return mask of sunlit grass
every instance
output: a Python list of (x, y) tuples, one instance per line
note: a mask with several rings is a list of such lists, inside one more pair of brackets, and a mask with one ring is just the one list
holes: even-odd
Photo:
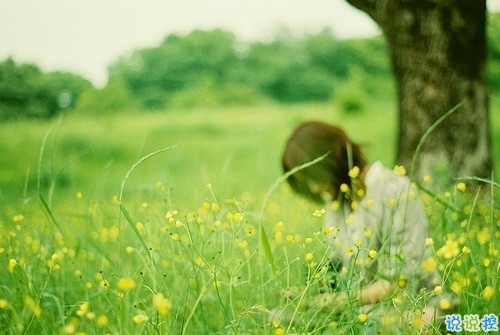
[[(360, 312), (352, 302), (340, 312), (304, 307), (304, 301), (316, 292), (325, 281), (328, 250), (324, 237), (331, 232), (323, 228), (323, 209), (300, 199), (281, 183), (265, 202), (265, 194), (280, 176), (279, 158), (285, 138), (296, 123), (308, 119), (318, 119), (342, 124), (356, 140), (366, 143), (370, 161), (379, 157), (386, 165), (391, 165), (394, 134), (390, 110), (380, 112), (391, 121), (378, 127), (369, 127), (381, 117), (374, 111), (358, 116), (342, 116), (326, 105), (288, 107), (270, 106), (158, 114), (132, 115), (94, 120), (70, 115), (55, 126), (47, 138), (41, 168), (47, 181), (40, 184), (40, 199), (36, 190), (40, 145), (50, 125), (29, 122), (1, 125), (12, 141), (1, 146), (16, 160), (1, 158), (2, 165), (9, 173), (2, 175), (0, 227), (0, 328), (4, 334), (47, 333), (72, 334), (239, 334), (333, 333), (362, 334), (372, 321), (383, 324), (387, 333), (417, 334), (418, 312), (426, 301), (435, 300), (451, 313), (483, 315), (500, 311), (499, 272), (500, 240), (498, 186), (486, 195), (458, 181), (455, 185), (440, 186), (429, 176), (418, 182), (426, 189), (438, 190), (423, 196), (431, 223), (429, 237), (421, 250), (429, 250), (431, 255), (422, 265), (422, 272), (438, 270), (442, 276), (433, 289), (411, 295), (402, 288), (378, 309)], [(355, 269), (341, 269), (339, 281), (356, 290)], [(284, 301), (279, 292), (288, 287), (301, 287), (299, 298)], [(283, 305), (292, 322), (270, 317), (270, 310)], [(140, 158), (156, 150), (175, 145), (171, 150), (159, 152), (131, 169)], [(380, 317), (381, 308), (395, 308), (399, 312)], [(262, 245), (261, 225), (265, 230), (269, 251)], [(19, 125), (30, 131), (19, 134)], [(15, 156), (22, 149), (25, 155)]]

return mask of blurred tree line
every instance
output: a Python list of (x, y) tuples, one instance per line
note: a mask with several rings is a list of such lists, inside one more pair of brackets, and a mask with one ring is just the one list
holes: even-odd
[[(136, 50), (129, 55), (123, 56), (109, 66), (108, 84), (103, 89), (96, 89), (85, 79), (74, 74), (60, 72), (44, 73), (34, 64), (17, 64), (10, 58), (0, 63), (0, 120), (24, 117), (49, 118), (65, 110), (72, 109), (79, 112), (96, 114), (140, 110), (182, 108), (236, 104), (252, 104), (270, 101), (289, 103), (320, 101), (334, 101), (344, 112), (351, 113), (361, 111), (371, 98), (388, 99), (394, 97), (395, 91), (385, 44), (382, 37), (343, 40), (336, 38), (330, 30), (325, 29), (319, 33), (297, 37), (286, 30), (281, 31), (272, 41), (244, 43), (238, 40), (232, 33), (221, 30), (204, 31), (196, 30), (186, 35), (169, 35), (158, 46)], [(489, 79), (492, 94), (500, 92), (500, 13), (489, 15), (488, 35), (489, 53)]]

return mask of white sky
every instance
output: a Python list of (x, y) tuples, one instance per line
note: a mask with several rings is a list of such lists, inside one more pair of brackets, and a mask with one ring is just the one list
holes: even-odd
[[(239, 39), (244, 40), (271, 38), (278, 28), (284, 26), (300, 32), (315, 32), (329, 26), (339, 38), (378, 35), (378, 29), (369, 17), (351, 6), (344, 0), (0, 0), (0, 60), (11, 57), (20, 62), (33, 62), (46, 71), (62, 70), (80, 74), (99, 86), (105, 84), (107, 76), (107, 66), (121, 56), (135, 49), (159, 44), (166, 35), (173, 33), (186, 33), (197, 28), (206, 29), (221, 28), (234, 32)], [(488, 0), (490, 9), (500, 10), (500, 0)]]

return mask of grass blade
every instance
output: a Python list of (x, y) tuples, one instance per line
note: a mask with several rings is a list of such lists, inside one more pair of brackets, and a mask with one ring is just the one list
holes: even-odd
[(459, 109), (464, 103), (464, 101), (462, 101), (440, 117), (428, 128), (421, 138), (415, 150), (415, 152), (412, 158), (411, 166), (410, 168), (410, 172), (413, 176), (414, 171), (414, 167), (416, 163), (417, 159), (420, 154), (421, 149), (423, 145), (432, 132), (447, 118)]
[[(175, 147), (175, 146), (163, 148), (150, 153), (142, 157), (136, 162), (132, 166), (127, 172), (121, 184), (120, 192), (119, 197), (119, 205), (120, 211), (124, 216), (140, 242), (147, 254), (149, 258), (153, 261), (153, 259), (149, 248), (146, 242), (137, 228), (135, 222), (126, 209), (123, 205), (122, 201), (123, 197), (123, 193), (127, 182), (129, 178), (133, 171), (145, 161), (150, 158), (155, 156), (161, 153), (169, 150)], [(119, 220), (119, 224), (122, 222)]]
[(301, 170), (311, 166), (319, 162), (325, 158), (329, 153), (327, 153), (309, 162), (303, 164), (294, 168), (278, 178), (271, 186), (268, 190), (266, 194), (261, 208), (260, 217), (260, 237), (263, 248), (266, 256), (272, 268), (274, 273), (277, 273), (277, 270), (272, 252), (269, 241), (266, 234), (264, 226), (262, 222), (264, 216), (264, 212), (267, 205), (272, 194), (287, 178)]

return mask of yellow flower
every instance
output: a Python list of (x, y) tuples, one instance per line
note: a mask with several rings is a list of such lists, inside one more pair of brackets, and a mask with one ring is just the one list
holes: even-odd
[(471, 250), (466, 246), (465, 245), (462, 249), (462, 253), (465, 254), (469, 254)]
[(404, 166), (400, 165), (396, 165), (393, 170), (395, 174), (403, 176), (406, 175), (406, 170)]
[(434, 242), (432, 238), (426, 238), (425, 241), (425, 247), (432, 247), (434, 244)]
[(171, 308), (171, 303), (169, 299), (165, 297), (162, 293), (159, 293), (153, 296), (153, 305), (157, 310), (160, 315), (167, 315), (169, 312)]
[(17, 261), (13, 258), (9, 260), (8, 265), (7, 267), (8, 271), (12, 273), (17, 264)]
[(8, 305), (8, 301), (4, 299), (0, 299), (0, 310), (5, 309)]
[(349, 186), (347, 184), (343, 183), (342, 185), (341, 183), (340, 190), (343, 193), (347, 193), (349, 190)]
[(118, 288), (125, 291), (134, 288), (136, 285), (134, 279), (130, 278), (120, 278), (117, 283)]
[(423, 177), (423, 181), (426, 183), (430, 183), (432, 181), (432, 177), (430, 175), (426, 175)]
[(109, 320), (107, 316), (103, 314), (101, 315), (99, 315), (96, 321), (97, 322), (97, 326), (103, 328), (101, 327), (105, 327), (108, 324)]
[(370, 238), (372, 235), (373, 234), (371, 229), (370, 228), (366, 228), (365, 226), (364, 231), (364, 236), (368, 238)]
[(450, 239), (448, 239), (445, 244), (445, 245), (440, 248), (436, 253), (437, 255), (446, 258), (444, 259), (449, 259), (454, 257), (458, 255), (459, 254), (458, 243), (457, 241)]
[(359, 167), (355, 166), (348, 172), (349, 177), (353, 178), (354, 179), (358, 177), (360, 173), (360, 171)]
[(13, 216), (13, 221), (15, 222), (19, 222), (24, 220), (24, 216), (22, 214), (18, 214)]
[(148, 321), (149, 319), (149, 317), (144, 314), (140, 313), (141, 314), (136, 314), (133, 318), (133, 322), (137, 324), (140, 324)]
[(368, 315), (364, 313), (362, 313), (358, 315), (358, 318), (357, 318), (360, 323), (365, 323), (368, 319)]
[(445, 298), (439, 301), (439, 306), (441, 310), (446, 310), (451, 308), (451, 304), (449, 300)]
[(405, 288), (407, 284), (407, 280), (406, 276), (402, 275), (400, 275), (400, 277), (398, 279), (398, 287), (401, 288)]
[(467, 187), (466, 188), (466, 184), (464, 182), (460, 182), (456, 184), (456, 189), (461, 192), (465, 192)]
[(318, 209), (313, 212), (313, 216), (317, 217), (321, 217), (326, 211), (324, 208), (323, 209), (319, 209), (318, 211)]
[(435, 287), (433, 291), (436, 295), (441, 295), (443, 293), (443, 289), (441, 285), (440, 287), (439, 285)]
[(34, 315), (38, 317), (40, 316), (42, 311), (39, 305), (29, 296), (25, 296), (24, 299), (24, 304)]
[(87, 302), (83, 302), (80, 306), (77, 312), (76, 312), (78, 316), (83, 317), (89, 312), (89, 303)]
[(311, 252), (305, 254), (305, 259), (306, 261), (310, 261), (313, 260), (314, 256), (313, 253), (309, 253)]
[(375, 250), (370, 250), (368, 254), (370, 258), (374, 259), (375, 258), (377, 257), (377, 251)]
[(494, 294), (494, 289), (490, 286), (486, 286), (481, 293), (481, 298), (485, 300), (489, 300)]
[(238, 212), (234, 214), (233, 217), (234, 221), (237, 222), (241, 222), (244, 218), (243, 214), (239, 212)]
[(331, 205), (331, 209), (335, 211), (336, 211), (340, 208), (340, 204), (339, 201), (336, 200), (332, 202)]
[(427, 259), (422, 262), (422, 268), (424, 272), (432, 272), (436, 269), (437, 265), (437, 263), (434, 257), (433, 256), (429, 256)]

